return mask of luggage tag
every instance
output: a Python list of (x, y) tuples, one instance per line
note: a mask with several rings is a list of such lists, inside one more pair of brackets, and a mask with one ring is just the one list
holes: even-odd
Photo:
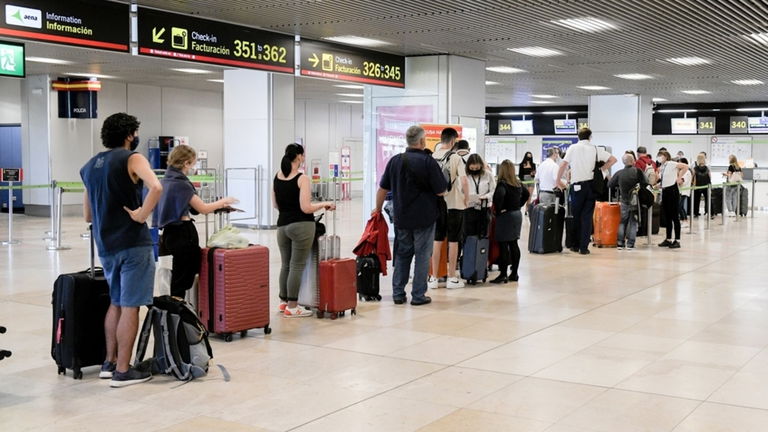
[(573, 186), (573, 188), (575, 192), (579, 192), (581, 189), (581, 185), (579, 184), (577, 184)]

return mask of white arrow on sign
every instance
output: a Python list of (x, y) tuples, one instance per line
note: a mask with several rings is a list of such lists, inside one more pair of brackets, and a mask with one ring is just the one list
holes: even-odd
[(166, 29), (165, 28), (161, 28), (158, 32), (156, 26), (152, 31), (152, 38), (154, 43), (164, 43), (164, 39), (160, 39), (164, 33)]

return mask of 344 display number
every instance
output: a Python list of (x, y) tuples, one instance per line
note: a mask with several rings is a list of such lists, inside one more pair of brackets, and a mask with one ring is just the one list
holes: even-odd
[(512, 126), (511, 123), (507, 122), (500, 122), (499, 125), (499, 132), (508, 132), (512, 130)]
[(233, 52), (234, 56), (255, 60), (259, 60), (277, 63), (287, 63), (287, 49), (284, 47), (272, 46), (268, 44), (260, 45), (254, 42), (239, 40), (235, 40)]
[(363, 76), (387, 79), (398, 81), (401, 79), (402, 75), (401, 67), (397, 66), (383, 65), (373, 62), (363, 61)]

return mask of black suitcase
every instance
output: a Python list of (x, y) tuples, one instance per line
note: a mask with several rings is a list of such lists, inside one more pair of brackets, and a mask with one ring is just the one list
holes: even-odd
[(381, 301), (379, 277), (380, 271), (379, 257), (376, 254), (356, 257), (357, 285), (357, 291), (360, 299), (368, 301)]
[(540, 204), (533, 207), (528, 242), (528, 249), (530, 253), (537, 253), (542, 254), (562, 251), (563, 238), (564, 212), (557, 204)]
[(744, 186), (740, 185), (740, 200), (739, 205), (740, 203), (739, 214), (741, 216), (747, 216), (748, 212), (749, 202), (749, 195), (748, 190)]
[[(651, 225), (652, 229), (651, 233), (655, 235), (659, 233), (661, 224), (661, 205), (654, 202), (652, 209), (652, 223)], [(648, 235), (647, 231), (648, 223), (648, 208), (642, 208), (640, 212), (640, 222), (638, 225), (638, 230), (636, 234), (639, 237)]]
[(57, 365), (59, 374), (66, 374), (66, 369), (73, 369), (74, 379), (82, 379), (83, 374), (81, 369), (89, 366), (100, 365), (105, 361), (106, 345), (104, 322), (110, 303), (109, 288), (102, 269), (94, 267), (93, 235), (91, 232), (91, 269), (80, 272), (60, 275), (55, 282), (52, 296), (53, 316), (51, 354)]
[(723, 209), (723, 188), (713, 188), (711, 192), (710, 215), (714, 216), (722, 213)]
[(462, 247), (462, 255), (460, 261), (460, 274), (462, 278), (467, 280), (470, 285), (474, 285), (479, 281), (486, 282), (488, 269), (488, 255), (490, 248), (489, 237), (484, 237), (472, 235), (465, 238)]

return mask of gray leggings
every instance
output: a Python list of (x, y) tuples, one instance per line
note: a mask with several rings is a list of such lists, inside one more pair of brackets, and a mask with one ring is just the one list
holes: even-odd
[(279, 227), (277, 233), (277, 242), (280, 250), (282, 263), (279, 280), (279, 296), (282, 301), (297, 301), (303, 272), (314, 241), (315, 231), (315, 222), (296, 222), (285, 226)]

